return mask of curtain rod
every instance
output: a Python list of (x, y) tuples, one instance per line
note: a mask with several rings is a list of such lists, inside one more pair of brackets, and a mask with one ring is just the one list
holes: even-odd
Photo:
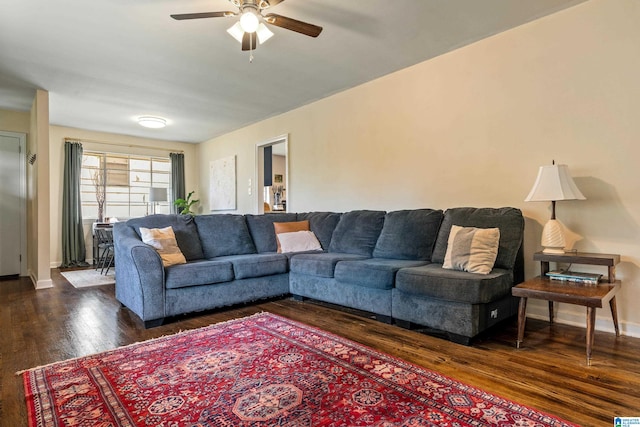
[(99, 144), (103, 145), (107, 145), (120, 146), (132, 148), (138, 148), (156, 150), (163, 151), (171, 153), (179, 153), (183, 154), (185, 152), (182, 150), (177, 150), (147, 146), (142, 145), (113, 142), (95, 140), (84, 138), (75, 138), (65, 137), (65, 142), (83, 142)]

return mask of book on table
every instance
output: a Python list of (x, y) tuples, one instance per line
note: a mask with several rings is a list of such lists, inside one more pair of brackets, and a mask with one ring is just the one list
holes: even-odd
[(590, 284), (598, 284), (603, 274), (578, 272), (565, 270), (556, 270), (547, 272), (546, 274), (550, 279), (560, 281), (567, 281), (579, 283)]

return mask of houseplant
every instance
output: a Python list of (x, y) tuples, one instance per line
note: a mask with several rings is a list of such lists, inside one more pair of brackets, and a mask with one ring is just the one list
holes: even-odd
[(197, 200), (190, 200), (195, 191), (192, 191), (187, 195), (186, 199), (179, 198), (174, 201), (174, 205), (178, 208), (179, 213), (185, 215), (196, 215), (191, 209), (194, 204), (199, 203), (199, 199)]

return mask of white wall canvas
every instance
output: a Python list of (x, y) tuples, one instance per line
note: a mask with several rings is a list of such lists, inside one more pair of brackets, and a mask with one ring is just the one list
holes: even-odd
[(236, 161), (235, 156), (230, 156), (210, 162), (210, 190), (209, 198), (211, 211), (232, 210), (236, 210)]

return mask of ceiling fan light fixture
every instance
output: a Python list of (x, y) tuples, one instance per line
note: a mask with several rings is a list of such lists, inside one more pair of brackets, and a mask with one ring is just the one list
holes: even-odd
[(252, 33), (256, 31), (259, 27), (260, 21), (256, 13), (252, 10), (248, 10), (243, 12), (240, 18), (240, 24), (243, 30), (248, 33)]
[(271, 31), (270, 31), (264, 23), (260, 23), (257, 29), (257, 37), (260, 44), (262, 44), (272, 37), (275, 34)]
[(235, 39), (239, 42), (242, 43), (244, 32), (240, 23), (241, 22), (236, 22), (233, 26), (228, 29), (227, 32)]
[(139, 125), (145, 127), (155, 129), (159, 129), (165, 127), (167, 123), (166, 119), (160, 117), (148, 116), (142, 116), (137, 119)]
[[(275, 34), (265, 24), (272, 25), (314, 38), (319, 36), (323, 29), (322, 27), (277, 14), (270, 13), (263, 15), (264, 11), (284, 1), (285, 0), (228, 0), (238, 8), (238, 12), (225, 11), (176, 14), (169, 15), (176, 20), (186, 20), (207, 18), (236, 17), (237, 21), (226, 31), (240, 43), (243, 51), (253, 51), (259, 44), (263, 44)], [(250, 55), (250, 60), (254, 57)]]

